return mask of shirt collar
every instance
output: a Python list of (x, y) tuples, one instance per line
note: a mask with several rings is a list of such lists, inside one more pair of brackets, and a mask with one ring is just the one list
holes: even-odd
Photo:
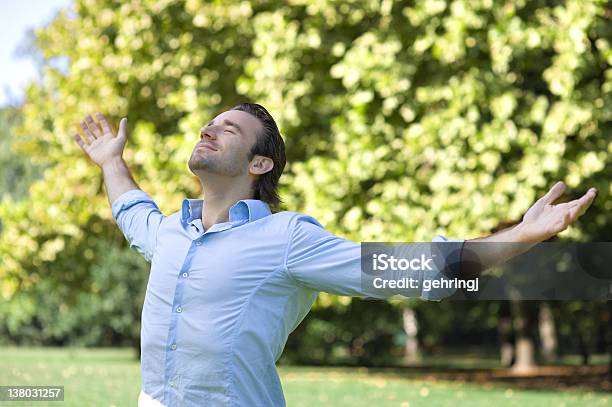
[[(247, 220), (248, 222), (252, 222), (271, 214), (271, 211), (267, 203), (263, 201), (254, 199), (247, 199), (236, 202), (229, 210), (229, 223)], [(192, 220), (201, 218), (204, 206), (204, 200), (200, 199), (184, 199), (182, 203), (182, 221), (184, 225), (189, 224)]]

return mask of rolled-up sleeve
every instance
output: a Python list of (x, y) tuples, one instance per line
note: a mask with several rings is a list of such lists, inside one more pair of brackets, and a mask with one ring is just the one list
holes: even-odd
[(153, 256), (157, 240), (157, 235), (164, 216), (150, 196), (140, 189), (134, 189), (124, 193), (115, 200), (112, 205), (112, 215), (120, 229), (126, 238), (130, 246), (136, 249), (146, 260), (150, 262)]
[[(340, 295), (355, 297), (368, 297), (382, 299), (389, 298), (399, 293), (397, 289), (379, 289), (363, 283), (362, 266), (362, 252), (360, 244), (334, 235), (326, 230), (313, 217), (303, 215), (297, 217), (293, 223), (285, 263), (288, 274), (299, 284), (310, 289)], [(421, 285), (413, 289), (401, 289), (402, 296), (437, 300), (439, 296), (431, 293), (424, 293)], [(423, 272), (416, 271), (404, 274), (417, 280), (422, 283), (424, 276)], [(452, 241), (441, 235), (437, 235), (432, 241), (437, 242), (445, 242)]]

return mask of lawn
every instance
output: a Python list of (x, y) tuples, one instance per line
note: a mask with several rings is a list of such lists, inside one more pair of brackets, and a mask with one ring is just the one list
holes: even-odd
[[(332, 405), (337, 406), (492, 406), (605, 406), (612, 405), (612, 394), (578, 387), (566, 389), (528, 389), (514, 383), (495, 383), (440, 379), (436, 374), (382, 369), (311, 367), (283, 367), (279, 368), (288, 406)], [(36, 402), (31, 404), (35, 406), (136, 406), (140, 383), (139, 365), (130, 349), (24, 348), (0, 348), (0, 385), (65, 385), (65, 401), (52, 403)], [(0, 407), (29, 405), (24, 402), (0, 402)]]

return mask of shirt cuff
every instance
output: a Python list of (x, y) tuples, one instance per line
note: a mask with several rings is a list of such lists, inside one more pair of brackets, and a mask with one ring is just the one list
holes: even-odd
[(152, 203), (157, 207), (152, 198), (146, 193), (140, 189), (132, 189), (120, 195), (111, 205), (113, 218), (116, 220), (121, 212), (128, 209), (133, 206), (139, 203), (146, 202)]
[[(458, 244), (451, 245), (447, 248), (443, 247), (439, 247), (440, 252), (444, 257), (444, 266), (443, 270), (439, 271), (434, 278), (440, 280), (452, 280), (459, 277), (462, 257), (463, 246), (465, 242), (465, 239), (450, 239), (443, 235), (437, 235), (432, 239), (432, 243), (443, 242), (457, 243)], [(422, 292), (421, 298), (430, 301), (440, 301), (453, 295), (457, 290), (457, 288), (437, 288)]]

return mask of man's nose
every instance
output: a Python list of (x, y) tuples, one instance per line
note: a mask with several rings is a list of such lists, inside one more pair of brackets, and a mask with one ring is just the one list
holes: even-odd
[(201, 130), (201, 134), (203, 138), (212, 139), (216, 139), (217, 137), (217, 131), (215, 128), (211, 127), (204, 128), (206, 129)]

